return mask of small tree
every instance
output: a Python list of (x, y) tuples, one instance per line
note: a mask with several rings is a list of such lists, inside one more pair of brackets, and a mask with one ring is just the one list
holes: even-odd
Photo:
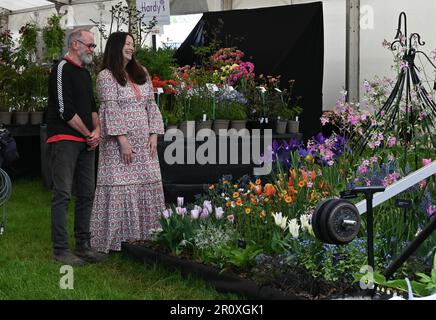
[[(147, 37), (151, 31), (157, 24), (156, 16), (146, 24), (143, 20), (145, 14), (136, 9), (134, 2), (129, 4), (129, 6), (125, 6), (122, 2), (119, 2), (108, 11), (111, 13), (111, 21), (108, 34), (104, 25), (92, 19), (89, 20), (94, 23), (102, 37), (107, 40), (109, 35), (114, 31), (120, 31), (124, 29), (123, 27), (127, 27), (127, 31), (131, 32), (135, 38), (137, 48), (143, 47), (143, 46)], [(114, 25), (114, 24), (116, 25), (116, 30)]]
[(45, 45), (45, 56), (48, 61), (58, 60), (61, 56), (64, 44), (65, 31), (61, 28), (60, 24), (61, 16), (55, 14), (48, 18), (48, 25), (43, 28), (43, 38)]

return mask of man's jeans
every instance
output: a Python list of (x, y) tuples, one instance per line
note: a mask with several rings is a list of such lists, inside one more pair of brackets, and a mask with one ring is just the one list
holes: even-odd
[(52, 183), (52, 198), (51, 211), (53, 248), (55, 253), (68, 249), (67, 216), (68, 207), (74, 182), (74, 188), (76, 199), (74, 223), (74, 231), (76, 242), (76, 246), (86, 244), (90, 238), (90, 221), (95, 189), (95, 151), (87, 151), (88, 146), (85, 142), (63, 141), (51, 143), (50, 151), (51, 155)]

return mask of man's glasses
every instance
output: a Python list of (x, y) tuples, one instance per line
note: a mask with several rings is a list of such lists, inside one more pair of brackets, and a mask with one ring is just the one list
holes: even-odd
[(89, 50), (94, 49), (95, 49), (97, 45), (92, 43), (90, 44), (86, 44), (80, 40), (77, 39), (75, 40), (79, 42), (88, 48)]

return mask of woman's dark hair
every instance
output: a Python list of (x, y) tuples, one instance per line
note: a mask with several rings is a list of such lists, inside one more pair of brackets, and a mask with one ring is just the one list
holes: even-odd
[[(134, 38), (132, 34), (127, 32), (115, 32), (110, 35), (106, 44), (101, 70), (108, 69), (120, 85), (124, 86), (127, 84), (127, 80), (125, 76), (123, 61), (123, 49), (127, 36)], [(147, 75), (143, 67), (138, 63), (132, 54), (132, 58), (126, 66), (126, 70), (131, 80), (137, 84), (144, 84), (147, 80)]]

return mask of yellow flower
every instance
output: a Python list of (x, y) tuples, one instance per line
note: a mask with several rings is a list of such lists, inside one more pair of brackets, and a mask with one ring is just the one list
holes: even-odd
[(317, 192), (312, 191), (310, 195), (310, 201), (314, 202), (318, 200), (319, 198), (317, 194), (315, 193)]
[(263, 219), (267, 216), (266, 215), (265, 210), (262, 210), (259, 214), (260, 218)]
[(231, 206), (231, 202), (229, 201), (226, 202), (226, 207), (230, 207)]
[(247, 215), (251, 213), (251, 208), (247, 207), (246, 209), (245, 207), (245, 212)]
[(209, 186), (209, 190), (213, 190), (215, 187), (213, 184)]
[(285, 196), (285, 202), (287, 203), (291, 203), (293, 200), (291, 196)]
[(261, 179), (256, 179), (255, 183), (256, 185), (260, 185), (261, 183)]
[(267, 196), (265, 199), (264, 197), (264, 202), (269, 202), (269, 198)]
[(239, 193), (238, 192), (234, 192), (233, 194), (233, 198), (238, 198), (239, 197)]

